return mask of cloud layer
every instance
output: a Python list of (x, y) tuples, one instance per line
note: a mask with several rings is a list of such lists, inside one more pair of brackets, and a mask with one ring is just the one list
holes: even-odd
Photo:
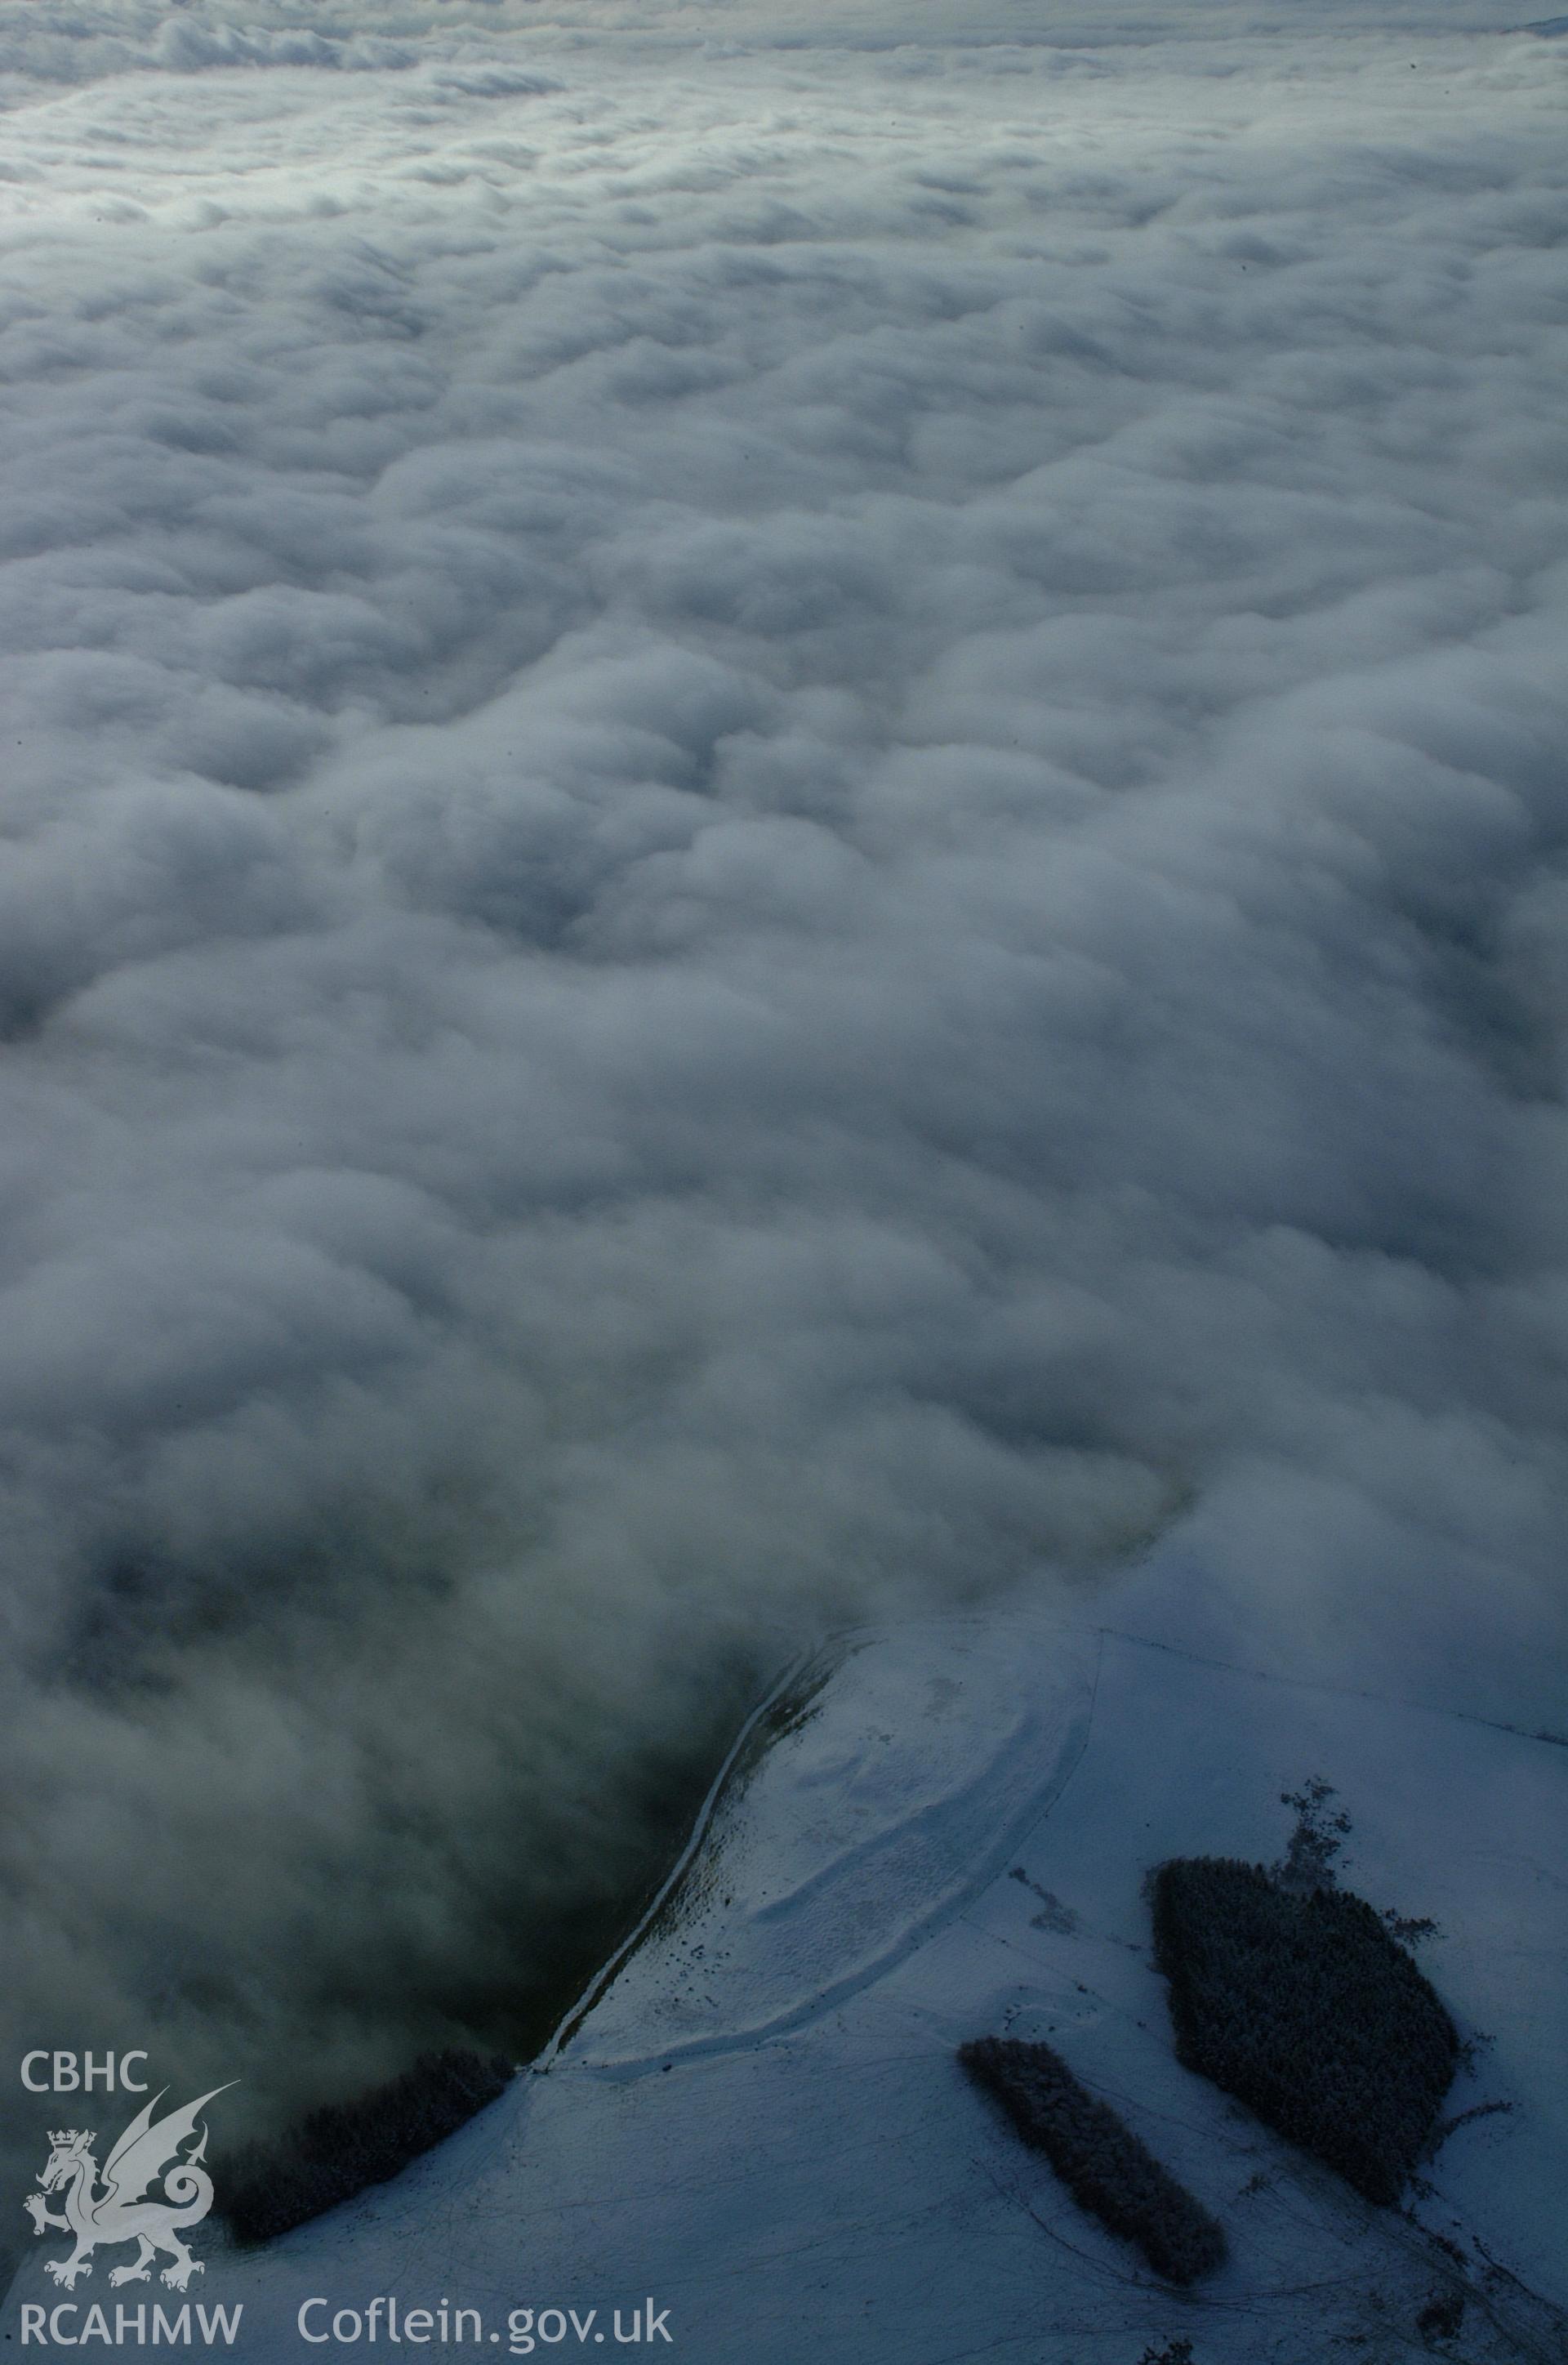
[(0, 10), (6, 101), (0, 624), (6, 734), (0, 897), (0, 1355), (12, 2020), (28, 2043), (138, 2042), (273, 2095), (369, 2075), (524, 1978), (565, 1908), (628, 1877), (648, 1781), (790, 1638), (872, 1604), (1108, 1567), (1161, 1533), (1303, 1653), (1344, 1645), (1490, 1711), (1540, 1721), (1562, 1641), (1565, 851), (1562, 51), (1529, 39), (1345, 32), (1331, 11), (1274, 40), (1226, 11), (1044, 40), (1012, 17), (791, 20), (681, 9), (633, 32), (588, 9), (235, 9)]

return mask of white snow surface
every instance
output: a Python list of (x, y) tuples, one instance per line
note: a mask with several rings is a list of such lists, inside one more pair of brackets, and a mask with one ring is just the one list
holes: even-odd
[[(680, 2359), (958, 2365), (958, 2359), (1124, 2360), (1182, 2337), (1201, 2362), (1419, 2354), (1418, 2311), (1463, 2279), (1467, 2315), (1448, 2357), (1554, 2359), (1563, 2354), (1562, 2194), (1568, 2186), (1568, 2031), (1561, 2010), (1568, 1926), (1568, 1749), (1464, 1715), (1301, 1680), (1025, 1607), (1002, 1616), (935, 1618), (854, 1633), (777, 1700), (716, 1797), (680, 1877), (605, 1990), (550, 2057), (451, 2142), (388, 2184), (260, 2253), (227, 2253), (205, 2229), (209, 2270), (191, 2297), (246, 2305), (240, 2349), (255, 2362), (306, 2355), (295, 2322), (301, 2299), (474, 2306), (504, 2356), (512, 2310), (575, 2309), (588, 2345), (652, 2296)], [(1474, 2051), (1450, 2096), (1449, 2115), (1500, 2104), (1454, 2129), (1401, 2214), (1372, 2208), (1176, 2061), (1141, 1889), (1149, 1867), (1174, 1853), (1278, 1857), (1292, 1821), (1280, 1795), (1319, 1775), (1351, 1821), (1340, 1877), (1379, 1906), (1438, 1922), (1418, 1954)], [(985, 2031), (1047, 2039), (1226, 2225), (1233, 2248), (1226, 2270), (1190, 2294), (1171, 2292), (1076, 2206), (961, 2075), (956, 2046)], [(30, 2258), (7, 2303), (59, 2298)]]

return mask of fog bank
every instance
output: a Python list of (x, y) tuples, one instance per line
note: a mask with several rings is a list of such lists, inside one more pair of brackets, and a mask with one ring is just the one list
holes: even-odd
[(160, 2077), (244, 2078), (258, 2108), (379, 2073), (530, 1975), (566, 1911), (625, 1882), (663, 1783), (769, 1666), (825, 1622), (1035, 1578), (1084, 1586), (1161, 1538), (1269, 1648), (1534, 1725), (1560, 1700), (1564, 1617), (1564, 617), (1562, 47), (1506, 31), (1506, 11), (1293, 12), (1286, 35), (1260, 10), (829, 16), (533, 7), (19, 7), (0, 6), (5, 781), (0, 789), (0, 1386), (8, 1996), (21, 2045), (151, 2044)]

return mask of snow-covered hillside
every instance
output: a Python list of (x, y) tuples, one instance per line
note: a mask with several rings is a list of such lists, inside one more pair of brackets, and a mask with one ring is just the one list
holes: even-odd
[[(245, 2302), (241, 2348), (255, 2362), (306, 2355), (296, 2324), (301, 2300), (322, 2295), (309, 2329), (376, 2296), (480, 2310), (484, 2342), (507, 2351), (512, 2311), (576, 2310), (543, 2323), (571, 2351), (665, 2311), (675, 2354), (696, 2364), (951, 2365), (969, 2358), (1135, 2365), (1145, 2348), (1191, 2339), (1194, 2364), (1418, 2354), (1420, 2311), (1462, 2286), (1466, 2315), (1450, 2358), (1559, 2358), (1568, 2286), (1561, 2209), (1568, 2180), (1568, 1749), (1469, 1718), (1193, 1657), (1122, 1631), (1024, 1609), (855, 1633), (778, 1697), (718, 1796), (677, 1889), (559, 2050), (452, 2142), (390, 2184), (262, 2253), (233, 2255), (207, 2235), (204, 2301)], [(1351, 1821), (1343, 1877), (1375, 1903), (1439, 1922), (1420, 1956), (1475, 2049), (1450, 2098), (1450, 2114), (1494, 2103), (1448, 2137), (1407, 2216), (1370, 2208), (1175, 2061), (1140, 1889), (1148, 1866), (1174, 1852), (1279, 1855), (1292, 1822), (1279, 1793), (1320, 1776)], [(955, 2067), (956, 2045), (986, 2030), (1047, 2037), (1229, 2228), (1233, 2258), (1217, 2280), (1178, 2295), (1073, 2206), (1044, 2164), (1022, 2149)], [(30, 2258), (6, 2311), (56, 2294)]]

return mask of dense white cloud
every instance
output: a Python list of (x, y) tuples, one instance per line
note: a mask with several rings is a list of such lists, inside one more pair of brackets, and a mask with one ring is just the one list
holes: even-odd
[(1304, 1653), (1353, 1644), (1487, 1711), (1540, 1721), (1563, 1636), (1565, 713), (1562, 51), (1499, 31), (1382, 33), (1329, 8), (1268, 38), (1244, 9), (1129, 22), (907, 10), (765, 19), (713, 6), (650, 18), (475, 6), (3, 8), (6, 765), (0, 882), (0, 1363), (14, 2025), (34, 2042), (144, 2038), (257, 2086), (359, 2075), (510, 1988), (560, 1901), (623, 1877), (649, 1755), (678, 1746), (746, 1661), (868, 1601), (1107, 1566), (1160, 1531)]

